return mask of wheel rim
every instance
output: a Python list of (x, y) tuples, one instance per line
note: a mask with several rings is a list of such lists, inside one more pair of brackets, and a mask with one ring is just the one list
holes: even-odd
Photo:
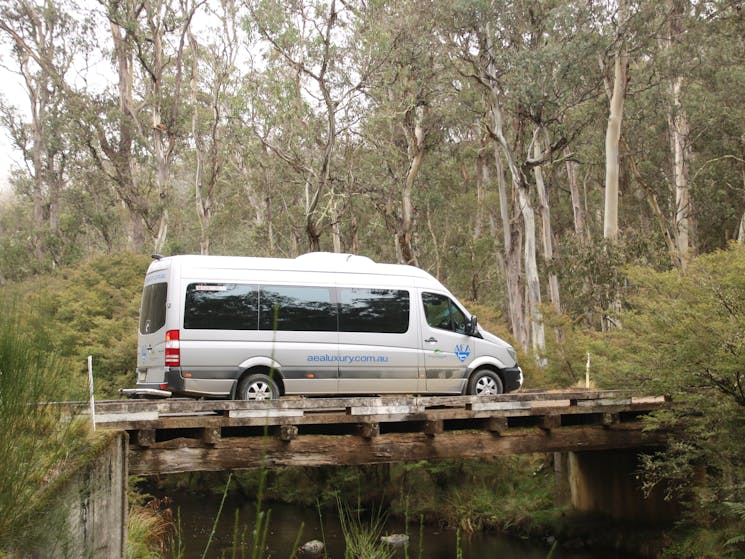
[(476, 384), (476, 389), (475, 391), (477, 395), (492, 395), (499, 394), (497, 387), (496, 381), (492, 378), (488, 376), (483, 377), (479, 378)]
[(268, 383), (262, 381), (258, 381), (251, 384), (247, 387), (246, 399), (251, 400), (264, 400), (272, 398), (272, 393), (271, 388)]

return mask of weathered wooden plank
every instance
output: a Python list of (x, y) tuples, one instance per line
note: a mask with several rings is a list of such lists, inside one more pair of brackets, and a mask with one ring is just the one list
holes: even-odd
[(473, 411), (491, 411), (514, 410), (528, 410), (532, 407), (529, 401), (504, 401), (506, 402), (497, 401), (495, 402), (478, 402), (470, 404)]
[(292, 417), (299, 417), (303, 416), (303, 409), (276, 409), (270, 408), (268, 409), (238, 409), (229, 411), (228, 417), (235, 418), (269, 418)]
[(526, 429), (516, 433), (504, 433), (500, 436), (482, 432), (443, 433), (433, 437), (420, 433), (391, 433), (368, 439), (354, 436), (305, 435), (288, 442), (268, 437), (257, 439), (223, 439), (213, 446), (189, 446), (180, 441), (145, 449), (131, 447), (130, 452), (130, 473), (135, 475), (162, 474), (190, 471), (228, 470), (264, 467), (292, 466), (353, 465), (438, 459), (460, 457), (467, 458), (540, 452), (555, 452), (575, 450), (600, 450), (612, 448), (633, 448), (660, 444), (660, 440), (642, 432), (638, 424), (635, 429), (616, 430), (599, 427), (564, 427), (550, 431), (550, 435), (539, 429)]
[[(99, 422), (102, 428), (115, 429), (170, 429), (236, 426), (268, 426), (290, 423), (300, 425), (327, 425), (363, 422), (376, 423), (470, 419), (486, 419), (492, 417), (514, 417), (583, 414), (617, 414), (623, 412), (647, 412), (668, 405), (665, 397), (630, 397), (628, 391), (564, 391), (546, 392), (524, 391), (519, 393), (484, 397), (468, 396), (392, 396), (341, 398), (308, 398), (294, 397), (258, 402), (173, 399), (168, 401), (154, 400), (109, 401), (97, 404)], [(107, 413), (118, 409), (122, 413)]]
[(95, 421), (97, 425), (101, 424), (125, 422), (146, 421), (158, 420), (158, 411), (141, 411), (139, 412), (125, 414), (107, 413), (95, 413)]
[(627, 398), (601, 398), (590, 400), (581, 400), (577, 402), (577, 406), (582, 407), (614, 406), (623, 405), (630, 405), (632, 402), (631, 396)]
[(397, 415), (403, 414), (406, 415), (420, 413), (424, 412), (424, 406), (406, 405), (372, 405), (370, 406), (357, 406), (349, 408), (348, 413), (353, 416), (358, 416), (362, 415), (367, 416), (374, 416)]
[[(238, 417), (218, 415), (202, 416), (162, 416), (155, 420), (131, 421), (123, 420), (128, 416), (123, 416), (118, 420), (101, 425), (102, 428), (131, 430), (144, 428), (167, 429), (237, 426), (262, 426), (289, 423), (301, 425), (326, 425), (352, 423), (358, 423), (363, 419), (369, 422), (390, 423), (390, 422), (452, 420), (463, 419), (485, 419), (491, 417), (523, 417), (531, 415), (585, 415), (589, 417), (596, 414), (630, 412), (646, 412), (661, 408), (666, 404), (658, 402), (648, 404), (614, 405), (599, 406), (541, 407), (522, 407), (518, 409), (484, 409), (472, 410), (449, 408), (426, 409), (422, 412), (414, 414), (399, 414), (356, 416), (349, 415), (343, 410), (313, 413), (294, 413), (290, 410), (281, 410), (273, 417), (251, 411), (248, 417)], [(523, 404), (510, 403), (510, 406)]]
[(462, 408), (475, 403), (506, 402), (570, 400), (580, 401), (598, 399), (609, 399), (632, 396), (630, 391), (601, 391), (597, 390), (581, 391), (571, 391), (528, 391), (492, 396), (413, 396), (401, 395), (372, 397), (363, 396), (349, 398), (324, 398), (291, 396), (267, 401), (199, 400), (184, 398), (172, 398), (161, 400), (119, 400), (101, 401), (96, 404), (96, 410), (102, 413), (136, 413), (144, 411), (156, 411), (161, 414), (178, 413), (221, 412), (246, 409), (297, 409), (318, 410), (383, 405), (394, 406), (403, 405), (431, 407), (449, 407)]

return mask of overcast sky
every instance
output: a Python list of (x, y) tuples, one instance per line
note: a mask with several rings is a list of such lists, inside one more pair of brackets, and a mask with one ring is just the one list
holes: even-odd
[[(8, 63), (8, 56), (0, 54), (0, 93), (8, 102), (22, 110), (27, 110), (28, 101), (23, 89), (20, 76), (9, 71), (2, 65)], [(0, 191), (6, 191), (10, 189), (8, 182), (10, 170), (14, 160), (17, 161), (21, 158), (17, 151), (13, 151), (5, 128), (0, 127)]]

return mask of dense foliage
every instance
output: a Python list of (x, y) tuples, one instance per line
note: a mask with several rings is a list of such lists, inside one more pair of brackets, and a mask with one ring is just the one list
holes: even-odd
[[(132, 387), (136, 362), (137, 321), (142, 280), (150, 260), (146, 257), (125, 253), (113, 255), (101, 255), (80, 263), (73, 268), (63, 268), (52, 274), (39, 277), (8, 287), (8, 292), (13, 293), (18, 301), (23, 301), (24, 316), (21, 322), (23, 329), (44, 340), (44, 349), (54, 355), (64, 364), (65, 386), (87, 386), (87, 356), (92, 356), (96, 393), (98, 397), (116, 395), (118, 388)], [(51, 400), (62, 400), (62, 394)]]
[[(643, 267), (629, 271), (628, 309), (618, 317), (622, 327), (614, 330), (596, 347), (603, 355), (601, 382), (613, 387), (641, 388), (645, 393), (670, 394), (674, 407), (656, 414), (647, 421), (647, 427), (667, 433), (668, 444), (665, 450), (645, 458), (643, 466), (647, 486), (661, 484), (670, 496), (681, 499), (687, 506), (688, 520), (700, 527), (730, 526), (728, 536), (716, 542), (709, 537), (706, 550), (676, 548), (672, 556), (710, 557), (741, 556), (744, 530), (745, 468), (741, 458), (745, 455), (745, 247), (738, 246), (700, 257), (694, 261), (685, 273), (679, 271), (657, 272)], [(722, 545), (729, 539), (730, 546)]]
[[(72, 421), (70, 416), (63, 418), (59, 409), (53, 405), (41, 406), (39, 402), (49, 402), (57, 400), (80, 399), (82, 395), (67, 378), (63, 363), (47, 350), (44, 335), (24, 328), (19, 309), (12, 299), (1, 298), (3, 311), (0, 315), (0, 419), (4, 432), (0, 440), (0, 549), (0, 556), (15, 549), (26, 549), (39, 535), (35, 528), (39, 517), (46, 512), (43, 488), (58, 476), (66, 467), (75, 464), (80, 452), (87, 448), (88, 422)], [(28, 316), (30, 309), (24, 308), (23, 315)], [(38, 527), (54, 530), (53, 526)]]

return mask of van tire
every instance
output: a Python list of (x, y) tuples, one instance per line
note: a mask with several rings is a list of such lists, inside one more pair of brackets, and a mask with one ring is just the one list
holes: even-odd
[(479, 369), (472, 374), (468, 383), (468, 394), (477, 396), (484, 395), (493, 395), (502, 394), (504, 390), (502, 381), (498, 374), (489, 369)]
[(257, 401), (276, 399), (279, 397), (279, 390), (275, 382), (268, 376), (264, 374), (251, 374), (240, 381), (236, 395), (236, 399), (242, 400)]

